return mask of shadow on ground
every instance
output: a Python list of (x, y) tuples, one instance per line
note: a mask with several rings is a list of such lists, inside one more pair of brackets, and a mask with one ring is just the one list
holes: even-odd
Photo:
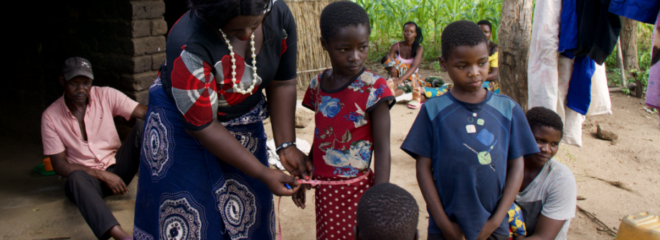
[[(64, 192), (65, 179), (57, 176), (43, 176), (31, 170), (37, 165), (41, 163), (43, 158), (41, 145), (15, 141), (8, 138), (0, 138), (0, 151), (2, 155), (0, 162), (0, 239), (36, 239), (70, 237), (72, 239), (96, 239), (76, 207), (66, 196)], [(129, 193), (121, 196), (112, 196), (105, 199), (117, 219), (125, 230), (131, 234), (133, 227), (133, 218), (134, 214), (137, 179), (133, 180), (129, 186)]]

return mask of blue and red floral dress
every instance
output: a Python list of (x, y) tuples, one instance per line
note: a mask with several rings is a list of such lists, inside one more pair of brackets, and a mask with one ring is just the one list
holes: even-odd
[(386, 102), (391, 107), (395, 101), (385, 79), (363, 68), (363, 71), (341, 88), (333, 90), (322, 89), (321, 83), (329, 70), (317, 75), (310, 83), (303, 100), (303, 106), (315, 111), (315, 131), (311, 154), (314, 167), (314, 178), (318, 180), (348, 180), (367, 174), (364, 179), (358, 182), (344, 185), (319, 185), (316, 189), (316, 201), (317, 239), (352, 239), (353, 227), (356, 222), (356, 216), (357, 204), (364, 191), (373, 185), (373, 172), (369, 169), (373, 146), (373, 136), (370, 119), (368, 115), (380, 102)]

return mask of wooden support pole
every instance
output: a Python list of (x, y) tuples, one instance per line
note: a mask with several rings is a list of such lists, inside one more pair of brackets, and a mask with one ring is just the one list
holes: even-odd
[(623, 57), (621, 47), (621, 45), (620, 36), (617, 41), (617, 58), (621, 67), (620, 69), (622, 81), (622, 87), (628, 86), (627, 85), (626, 74), (625, 67), (623, 61)]

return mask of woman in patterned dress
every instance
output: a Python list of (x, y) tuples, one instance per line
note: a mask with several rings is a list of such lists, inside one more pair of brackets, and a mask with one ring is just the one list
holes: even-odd
[(391, 89), (395, 86), (397, 88), (392, 90), (395, 96), (399, 96), (403, 94), (412, 92), (412, 99), (407, 106), (410, 108), (419, 108), (423, 102), (422, 95), (422, 87), (426, 85), (419, 76), (418, 71), (420, 65), (423, 58), (423, 47), (421, 43), (423, 39), (422, 29), (414, 22), (406, 22), (403, 26), (403, 32), (404, 40), (396, 43), (392, 45), (386, 60), (382, 64), (390, 74), (391, 80), (387, 82)]
[[(267, 166), (266, 139), (262, 121), (272, 113), (273, 134), (277, 145), (295, 141), (294, 118), (296, 95), (296, 29), (294, 20), (286, 4), (280, 0), (190, 0), (191, 9), (180, 18), (171, 29), (167, 39), (167, 60), (160, 68), (159, 77), (149, 89), (149, 107), (146, 119), (135, 213), (134, 239), (275, 239), (273, 195), (291, 195), (299, 187), (294, 178)], [(282, 163), (292, 175), (306, 177), (311, 167), (305, 155), (294, 147), (286, 147), (278, 151)], [(290, 184), (294, 189), (285, 188), (285, 183)], [(264, 88), (268, 99), (263, 95)]]

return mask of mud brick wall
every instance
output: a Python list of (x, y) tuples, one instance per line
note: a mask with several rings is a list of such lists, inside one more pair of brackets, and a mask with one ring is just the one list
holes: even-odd
[(93, 44), (88, 50), (90, 59), (99, 78), (107, 80), (109, 85), (119, 89), (139, 102), (146, 105), (148, 100), (148, 88), (156, 78), (158, 68), (165, 60), (165, 48), (166, 42), (165, 35), (168, 31), (167, 24), (163, 17), (165, 10), (165, 4), (162, 0), (158, 1), (106, 1), (101, 4), (93, 5), (94, 9), (88, 12), (88, 18), (93, 20), (86, 22), (83, 27), (88, 38), (82, 40)]
[[(91, 61), (95, 77), (93, 84), (97, 86), (109, 86), (118, 89), (142, 104), (148, 104), (148, 88), (157, 76), (157, 69), (165, 60), (166, 34), (168, 30), (168, 25), (164, 18), (165, 4), (164, 0), (122, 0), (100, 1), (65, 0), (40, 2), (22, 1), (12, 1), (5, 6), (8, 13), (8, 19), (13, 19), (5, 31), (5, 36), (11, 43), (4, 45), (5, 53), (5, 66), (3, 94), (0, 94), (0, 136), (37, 143), (41, 143), (40, 125), (42, 112), (64, 92), (57, 79), (61, 65), (66, 58), (74, 56), (81, 56)], [(119, 128), (121, 136), (127, 130)], [(118, 123), (126, 125), (122, 118)]]

